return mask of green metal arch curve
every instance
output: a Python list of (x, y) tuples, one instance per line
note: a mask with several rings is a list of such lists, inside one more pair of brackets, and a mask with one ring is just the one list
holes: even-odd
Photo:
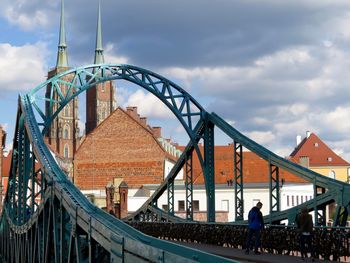
[[(153, 94), (169, 108), (181, 123), (189, 136), (191, 141), (194, 141), (197, 137), (198, 130), (203, 122), (204, 117), (207, 113), (201, 105), (188, 93), (183, 89), (171, 81), (160, 75), (145, 69), (131, 65), (121, 64), (101, 64), (97, 65), (90, 65), (68, 70), (57, 75), (41, 84), (27, 94), (31, 103), (37, 112), (42, 117), (42, 122), (37, 123), (43, 127), (42, 134), (46, 133), (48, 128), (53, 120), (68, 103), (82, 92), (100, 83), (113, 80), (122, 79), (126, 80), (144, 88)], [(52, 88), (50, 98), (44, 98), (39, 95), (39, 91), (47, 87), (50, 84)], [(49, 111), (45, 115), (36, 102), (43, 100), (50, 104)], [(67, 92), (64, 94), (61, 89), (62, 84), (67, 87)], [(55, 99), (53, 89), (58, 95)]]

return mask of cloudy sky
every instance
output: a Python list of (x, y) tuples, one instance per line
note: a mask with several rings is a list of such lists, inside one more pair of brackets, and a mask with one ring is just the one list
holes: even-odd
[[(209, 0), (175, 1), (153, 0), (144, 1), (134, 0), (123, 1), (102, 0), (103, 41), (106, 61), (113, 63), (125, 63), (139, 66), (158, 73), (175, 82), (185, 89), (210, 112), (216, 112), (240, 131), (282, 156), (288, 155), (294, 149), (296, 135), (305, 136), (306, 131), (314, 132), (338, 153), (350, 161), (350, 87), (350, 1), (346, 0), (263, 0)], [(12, 141), (18, 94), (25, 93), (45, 80), (48, 69), (55, 66), (58, 39), (60, 0), (45, 1), (33, 0), (1, 0), (0, 25), (0, 122), (9, 133), (8, 137)], [(65, 3), (67, 40), (70, 67), (90, 64), (93, 60), (98, 0), (70, 0)], [(161, 105), (154, 106), (154, 98), (141, 89), (131, 89), (121, 82), (118, 86), (118, 103), (122, 106), (137, 104), (142, 114), (153, 120), (165, 123), (169, 115)], [(164, 128), (165, 135), (183, 143), (178, 124)]]

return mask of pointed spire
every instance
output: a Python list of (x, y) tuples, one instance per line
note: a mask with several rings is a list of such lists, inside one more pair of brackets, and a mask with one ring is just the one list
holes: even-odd
[(67, 44), (66, 46), (66, 42), (65, 26), (64, 15), (64, 0), (61, 0), (61, 10), (60, 25), (59, 42), (58, 47), (57, 64), (56, 66), (57, 68), (62, 67), (68, 67)]
[(96, 39), (96, 44), (95, 53), (94, 64), (99, 64), (104, 63), (104, 58), (102, 44), (102, 34), (101, 15), (101, 1), (99, 1), (98, 12), (97, 26)]

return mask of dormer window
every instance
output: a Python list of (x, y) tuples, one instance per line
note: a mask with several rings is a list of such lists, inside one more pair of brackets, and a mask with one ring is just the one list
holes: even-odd
[(316, 141), (314, 144), (315, 147), (318, 147), (319, 145)]
[(332, 157), (328, 157), (327, 160), (328, 162), (332, 162)]

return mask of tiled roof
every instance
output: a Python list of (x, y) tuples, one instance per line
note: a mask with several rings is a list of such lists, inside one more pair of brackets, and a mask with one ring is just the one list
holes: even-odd
[[(243, 152), (243, 183), (269, 183), (269, 166), (267, 162), (252, 152)], [(215, 164), (215, 184), (227, 184), (227, 181), (233, 180), (231, 181), (234, 182), (234, 169), (233, 167), (234, 149), (233, 145), (229, 145), (225, 146), (215, 146), (214, 152)], [(193, 162), (193, 176), (194, 184), (204, 184), (204, 179), (197, 155), (194, 153)], [(281, 180), (283, 179), (285, 183), (305, 183), (306, 181), (284, 170), (280, 170), (279, 174)], [(183, 151), (186, 148), (183, 146), (178, 147)], [(200, 149), (203, 155), (203, 147), (200, 145)]]
[(298, 164), (300, 162), (300, 158), (304, 157), (308, 157), (309, 167), (328, 166), (349, 166), (350, 164), (335, 153), (316, 135), (312, 132), (309, 137), (304, 138), (290, 155), (290, 159)]

